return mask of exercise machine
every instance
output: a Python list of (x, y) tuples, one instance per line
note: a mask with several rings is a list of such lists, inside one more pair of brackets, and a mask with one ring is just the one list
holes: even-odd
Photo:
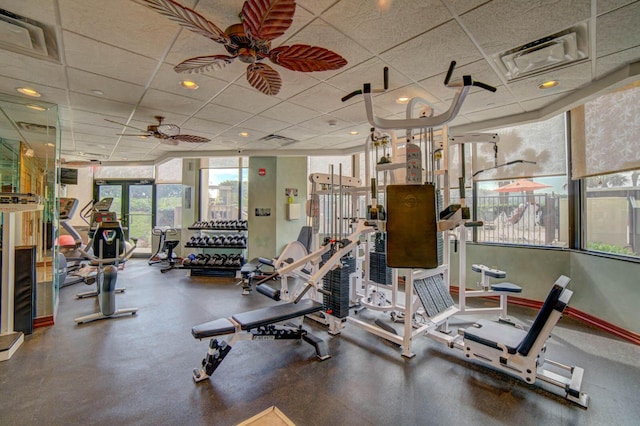
[(80, 324), (103, 319), (107, 319), (129, 314), (135, 315), (138, 309), (134, 308), (118, 309), (116, 301), (116, 286), (118, 270), (118, 265), (130, 258), (136, 246), (134, 242), (128, 250), (125, 244), (124, 233), (119, 222), (101, 221), (95, 230), (92, 238), (87, 245), (92, 248), (92, 253), (82, 250), (83, 254), (97, 264), (97, 270), (95, 274), (96, 290), (95, 294), (98, 298), (99, 312), (73, 319), (76, 323)]
[[(457, 348), (464, 352), (465, 359), (487, 365), (491, 368), (516, 377), (529, 385), (535, 385), (540, 381), (553, 385), (562, 392), (567, 400), (586, 408), (589, 400), (588, 395), (582, 392), (581, 388), (584, 371), (581, 367), (566, 365), (546, 358), (546, 343), (574, 293), (566, 288), (570, 280), (567, 276), (560, 276), (553, 285), (536, 317), (528, 330), (511, 323), (490, 321), (482, 319), (477, 321), (473, 326), (458, 330), (458, 334), (452, 336), (437, 331), (430, 333), (431, 338), (437, 333), (440, 340), (451, 348)], [(438, 304), (438, 299), (433, 291), (420, 292), (421, 300), (425, 306)]]
[[(234, 315), (229, 318), (223, 318), (195, 326), (191, 329), (193, 337), (200, 340), (210, 338), (209, 347), (206, 355), (202, 362), (202, 367), (193, 369), (193, 378), (195, 382), (203, 381), (210, 377), (229, 353), (235, 343), (240, 340), (258, 341), (269, 340), (293, 340), (304, 341), (312, 345), (315, 349), (317, 358), (321, 361), (330, 358), (324, 341), (310, 333), (301, 326), (305, 315), (321, 311), (324, 307), (321, 303), (308, 299), (295, 302), (285, 303)], [(229, 334), (233, 336), (228, 340), (218, 341), (216, 337)], [(279, 323), (297, 319), (297, 323), (288, 323), (284, 325), (276, 325)]]
[(174, 249), (179, 245), (180, 241), (173, 239), (170, 240), (166, 238), (169, 236), (177, 235), (178, 231), (172, 227), (154, 227), (152, 234), (159, 237), (158, 246), (156, 251), (148, 260), (148, 265), (160, 264), (164, 266), (161, 270), (161, 274), (176, 268), (177, 264), (177, 257), (174, 252)]
[(57, 237), (57, 244), (59, 248), (57, 267), (58, 281), (60, 288), (79, 283), (84, 281), (84, 277), (75, 274), (81, 267), (81, 262), (85, 259), (79, 249), (84, 247), (81, 235), (70, 223), (75, 214), (79, 204), (79, 200), (75, 198), (59, 198), (59, 218), (60, 224), (68, 234)]

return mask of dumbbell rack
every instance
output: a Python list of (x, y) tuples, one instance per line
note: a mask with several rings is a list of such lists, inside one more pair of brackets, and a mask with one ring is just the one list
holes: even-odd
[[(239, 265), (229, 266), (225, 265), (193, 264), (183, 264), (181, 268), (188, 271), (189, 276), (198, 276), (235, 277), (242, 266), (246, 261), (246, 257), (245, 252), (247, 247), (246, 243), (247, 233), (246, 221), (243, 222), (244, 226), (237, 224), (233, 226), (221, 226), (221, 221), (212, 221), (208, 223), (204, 222), (196, 222), (187, 229), (199, 232), (193, 237), (204, 238), (208, 237), (227, 237), (240, 236), (244, 237), (244, 244), (205, 244), (201, 242), (192, 243), (192, 239), (186, 242), (184, 247), (188, 249), (198, 248), (202, 255), (211, 255), (210, 252), (226, 256), (231, 255), (242, 255), (242, 260)], [(224, 221), (228, 223), (232, 221)]]

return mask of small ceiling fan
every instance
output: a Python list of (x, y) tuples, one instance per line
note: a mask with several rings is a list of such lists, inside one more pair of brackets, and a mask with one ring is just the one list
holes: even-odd
[(210, 141), (210, 139), (193, 135), (180, 134), (180, 127), (174, 124), (163, 124), (164, 117), (160, 116), (153, 116), (159, 123), (146, 126), (147, 130), (140, 129), (126, 124), (107, 119), (105, 119), (106, 121), (143, 132), (140, 134), (116, 134), (119, 136), (150, 137), (154, 137), (160, 139), (162, 143), (173, 145), (177, 145), (179, 142), (200, 143), (205, 143)]
[(337, 53), (322, 47), (299, 44), (277, 47), (271, 50), (271, 41), (285, 33), (292, 23), (296, 5), (295, 0), (245, 0), (240, 15), (240, 23), (233, 24), (224, 31), (195, 11), (172, 0), (141, 0), (149, 7), (188, 29), (223, 45), (230, 55), (212, 55), (195, 57), (185, 60), (173, 68), (178, 73), (197, 73), (222, 69), (236, 58), (245, 63), (249, 64), (245, 75), (251, 86), (268, 95), (277, 95), (283, 83), (278, 72), (261, 61), (267, 57), (274, 63), (294, 71), (306, 72), (336, 70), (346, 65), (347, 61)]

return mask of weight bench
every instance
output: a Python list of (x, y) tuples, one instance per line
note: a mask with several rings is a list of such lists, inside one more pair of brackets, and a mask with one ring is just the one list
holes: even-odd
[[(321, 361), (330, 358), (324, 341), (303, 329), (301, 324), (304, 316), (323, 310), (323, 305), (310, 299), (305, 299), (295, 303), (287, 303), (267, 307), (234, 315), (230, 319), (222, 318), (192, 327), (192, 335), (197, 339), (211, 338), (207, 354), (202, 361), (202, 367), (193, 370), (193, 378), (195, 382), (200, 382), (210, 377), (230, 351), (234, 343), (239, 340), (302, 340), (314, 346), (317, 358)], [(299, 325), (290, 324), (280, 325), (275, 324), (296, 318), (301, 318)], [(230, 334), (234, 334), (229, 341), (219, 341), (215, 337)]]
[[(571, 279), (565, 276), (560, 276), (551, 289), (542, 307), (528, 332), (509, 324), (480, 320), (472, 327), (463, 330), (463, 348), (466, 358), (489, 364), (496, 369), (519, 378), (532, 386), (537, 379), (561, 388), (565, 393), (566, 399), (586, 408), (588, 403), (588, 396), (580, 391), (584, 370), (579, 367), (571, 367), (545, 358), (547, 340), (559, 320), (573, 293), (565, 288)], [(568, 371), (568, 376), (544, 369), (545, 363), (553, 366), (558, 370)]]

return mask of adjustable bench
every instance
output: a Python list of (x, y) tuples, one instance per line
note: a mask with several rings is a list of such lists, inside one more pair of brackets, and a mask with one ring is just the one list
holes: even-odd
[[(303, 328), (301, 323), (305, 315), (315, 313), (323, 309), (323, 305), (310, 299), (304, 299), (296, 303), (287, 303), (267, 307), (234, 315), (230, 319), (222, 318), (192, 327), (192, 335), (197, 339), (211, 338), (207, 354), (202, 363), (202, 368), (197, 368), (193, 370), (194, 381), (199, 382), (210, 377), (229, 352), (237, 340), (279, 340), (283, 339), (292, 340), (302, 340), (314, 346), (317, 358), (321, 361), (330, 358), (323, 340), (309, 333)], [(275, 324), (300, 317), (300, 324), (296, 326), (292, 324), (280, 325)], [(232, 334), (232, 338), (228, 341), (219, 341), (213, 337)]]
[(491, 278), (503, 279), (507, 277), (506, 272), (480, 264), (473, 264), (471, 268), (473, 272), (481, 273), (481, 281), (477, 284), (483, 289), (478, 291), (470, 290), (465, 291), (464, 297), (476, 297), (495, 296), (499, 297), (499, 307), (495, 308), (468, 308), (464, 307), (465, 311), (471, 313), (489, 312), (500, 311), (499, 320), (507, 322), (511, 322), (507, 313), (507, 298), (509, 294), (518, 293), (522, 293), (522, 287), (516, 284), (510, 282), (490, 283)]
[[(572, 292), (565, 288), (571, 279), (562, 275), (554, 284), (528, 332), (508, 324), (479, 320), (474, 326), (463, 330), (465, 357), (489, 364), (498, 370), (517, 377), (532, 385), (538, 379), (561, 388), (565, 393), (566, 399), (586, 408), (588, 403), (588, 396), (580, 391), (584, 370), (579, 367), (570, 367), (545, 358), (546, 342), (572, 296)], [(568, 376), (544, 369), (545, 363), (568, 372)]]

